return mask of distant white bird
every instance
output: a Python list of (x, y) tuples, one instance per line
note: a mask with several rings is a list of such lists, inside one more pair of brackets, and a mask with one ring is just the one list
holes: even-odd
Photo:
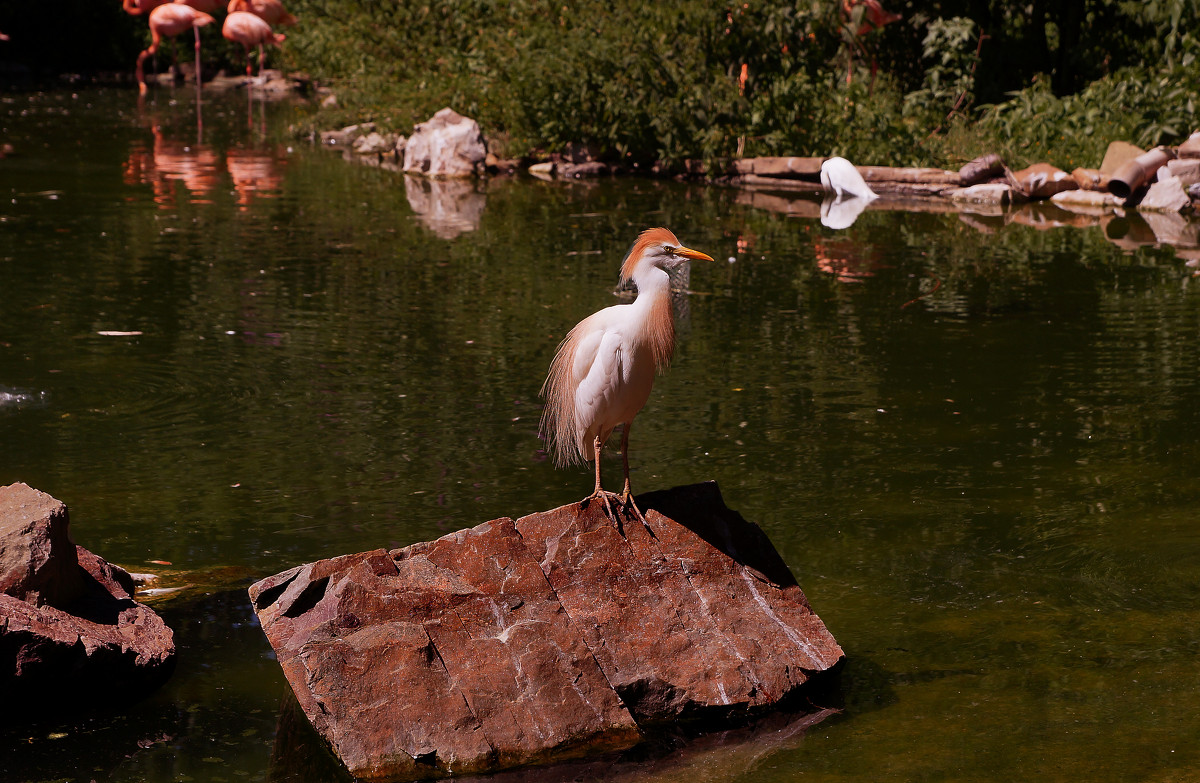
[(848, 197), (861, 198), (869, 201), (878, 198), (877, 194), (869, 187), (854, 165), (844, 158), (838, 157), (832, 157), (823, 162), (821, 168), (821, 181), (824, 188), (833, 191), (839, 200)]
[[(575, 326), (559, 346), (541, 393), (547, 402), (541, 425), (557, 466), (595, 460), (595, 484), (593, 493), (584, 501), (600, 500), (615, 520), (610, 501), (616, 500), (621, 508), (631, 508), (639, 520), (646, 521), (633, 500), (629, 478), (628, 441), (632, 420), (648, 400), (656, 371), (664, 371), (672, 356), (675, 344), (674, 319), (669, 297), (670, 281), (668, 270), (688, 260), (714, 260), (706, 254), (685, 247), (665, 228), (651, 228), (638, 235), (621, 268), (621, 281), (632, 280), (639, 291), (634, 303), (611, 306), (594, 313)], [(617, 426), (622, 425), (621, 445), (625, 482), (620, 496), (601, 488), (600, 455), (603, 445)]]

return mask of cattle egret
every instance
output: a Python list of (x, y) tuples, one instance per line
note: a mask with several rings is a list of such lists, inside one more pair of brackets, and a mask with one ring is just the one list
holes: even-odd
[[(604, 308), (577, 324), (559, 346), (541, 393), (547, 403), (542, 419), (542, 430), (558, 467), (595, 461), (595, 489), (582, 503), (600, 499), (610, 517), (616, 519), (611, 502), (616, 501), (622, 510), (631, 509), (639, 520), (646, 521), (632, 498), (629, 474), (628, 445), (632, 420), (648, 400), (656, 372), (665, 371), (675, 348), (675, 328), (670, 296), (669, 269), (690, 260), (714, 260), (709, 255), (682, 246), (673, 233), (664, 228), (651, 228), (639, 234), (621, 266), (621, 282), (632, 280), (639, 291), (634, 302)], [(601, 484), (600, 453), (616, 426), (622, 425), (621, 447), (625, 482), (621, 494), (604, 491)]]

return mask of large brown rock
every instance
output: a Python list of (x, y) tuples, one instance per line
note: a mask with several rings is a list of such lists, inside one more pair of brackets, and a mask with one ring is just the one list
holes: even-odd
[(649, 527), (633, 522), (620, 530), (597, 510), (581, 514), (575, 504), (519, 519), (516, 525), (611, 683), (640, 722), (669, 720), (681, 715), (730, 712), (773, 703), (840, 659), (842, 651), (812, 610), (796, 582), (761, 530), (726, 508), (714, 483), (643, 496)]
[(313, 563), (252, 585), (251, 599), (302, 709), (353, 775), (362, 779), (393, 780), (489, 770), (569, 756), (592, 749), (609, 750), (637, 743), (638, 729), (613, 692), (509, 520), (501, 519), (432, 542), (389, 553), (382, 550)]
[(595, 504), (585, 510), (574, 504), (513, 520), (506, 518), (393, 552), (379, 550), (308, 564), (263, 580), (250, 588), (252, 602), (302, 710), (353, 775), (363, 779), (392, 780), (481, 772), (629, 747), (642, 739), (640, 728), (682, 716), (738, 716), (771, 705), (839, 661), (843, 652), (809, 606), (794, 579), (761, 530), (726, 508), (715, 485), (706, 484), (642, 496), (648, 525), (635, 521), (616, 526)]
[[(69, 540), (67, 507), (51, 496), (19, 483), (0, 488), (0, 586), (0, 693), (25, 700), (48, 713), (68, 712), (138, 698), (164, 681), (174, 665), (174, 635), (155, 612), (132, 600), (133, 584), (129, 574)], [(10, 713), (4, 717), (15, 718), (25, 713)]]

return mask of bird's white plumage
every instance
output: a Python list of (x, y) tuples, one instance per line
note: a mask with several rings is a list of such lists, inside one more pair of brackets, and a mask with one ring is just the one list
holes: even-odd
[(650, 395), (655, 373), (666, 368), (674, 348), (674, 327), (669, 298), (670, 280), (667, 269), (688, 259), (710, 259), (707, 255), (682, 247), (671, 232), (662, 228), (644, 231), (633, 244), (622, 266), (622, 279), (633, 279), (639, 294), (633, 303), (607, 307), (586, 318), (573, 328), (559, 347), (542, 392), (548, 402), (541, 425), (558, 465), (594, 460), (596, 438), (603, 444), (619, 424), (627, 429)]
[(850, 197), (872, 200), (879, 198), (877, 194), (869, 187), (855, 166), (845, 158), (833, 157), (823, 162), (821, 168), (821, 183), (828, 190), (832, 190), (838, 199)]
[[(648, 400), (656, 372), (665, 369), (673, 353), (675, 340), (674, 323), (669, 295), (670, 279), (667, 270), (689, 259), (712, 260), (710, 256), (681, 246), (674, 235), (663, 227), (642, 231), (622, 263), (622, 280), (633, 280), (639, 293), (633, 303), (607, 307), (580, 321), (560, 344), (541, 392), (547, 403), (542, 419), (542, 429), (557, 465), (595, 461), (595, 489), (585, 501), (600, 499), (612, 517), (611, 499), (616, 498), (620, 508), (630, 509), (645, 522), (633, 499), (629, 477), (628, 438), (632, 421)], [(620, 496), (602, 489), (599, 453), (616, 426), (622, 425), (622, 449), (625, 484)]]
[(653, 383), (655, 364), (652, 352), (636, 339), (641, 314), (636, 304), (612, 306), (592, 315), (581, 324), (583, 336), (576, 348), (570, 381), (575, 385), (574, 402), (575, 447), (580, 457), (588, 461), (594, 459), (593, 443), (597, 435), (603, 443), (618, 425), (632, 420), (648, 399)]

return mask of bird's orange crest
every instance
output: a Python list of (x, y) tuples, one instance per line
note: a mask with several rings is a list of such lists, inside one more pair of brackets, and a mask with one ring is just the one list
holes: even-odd
[(668, 244), (674, 247), (680, 246), (680, 242), (671, 231), (665, 228), (658, 227), (647, 229), (641, 232), (630, 248), (623, 261), (621, 271), (621, 282), (627, 281), (632, 278), (635, 269), (645, 251), (651, 246), (658, 244)]

